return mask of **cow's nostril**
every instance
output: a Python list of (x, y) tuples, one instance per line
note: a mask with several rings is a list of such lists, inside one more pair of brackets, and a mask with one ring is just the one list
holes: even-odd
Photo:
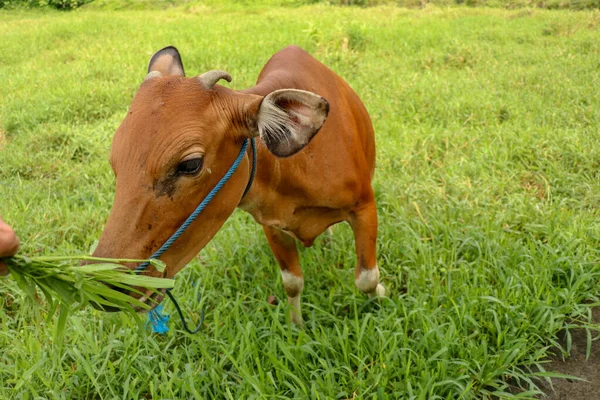
[[(100, 304), (95, 302), (91, 302), (91, 304), (95, 309), (106, 312), (116, 312), (121, 311), (121, 309), (117, 307)], [(123, 288), (119, 287), (106, 283), (105, 282), (105, 286), (109, 289), (122, 293), (127, 294), (129, 294), (128, 291)], [(100, 295), (103, 299), (107, 299), (105, 297)]]
[[(101, 304), (96, 302), (90, 301), (90, 305), (94, 308), (100, 311), (107, 312), (117, 312), (122, 310), (117, 307)], [(83, 260), (79, 262), (79, 266), (84, 266), (97, 263), (96, 261), (87, 260)], [(104, 284), (110, 289), (115, 290), (119, 292), (124, 293), (122, 289), (109, 284)], [(104, 299), (106, 298), (101, 295), (98, 296)]]

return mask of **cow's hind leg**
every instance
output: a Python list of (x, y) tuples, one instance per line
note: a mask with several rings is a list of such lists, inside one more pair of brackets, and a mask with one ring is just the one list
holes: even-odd
[(379, 271), (377, 263), (376, 254), (377, 230), (378, 226), (375, 200), (358, 208), (352, 212), (351, 217), (349, 221), (354, 233), (357, 258), (358, 261), (355, 276), (355, 283), (358, 289), (370, 296), (385, 296), (385, 289), (379, 282)]
[(288, 302), (291, 306), (291, 319), (294, 324), (302, 324), (301, 305), (300, 299), (304, 284), (299, 258), (298, 252), (294, 238), (279, 230), (265, 226), (263, 226), (264, 231), (268, 240), (270, 246), (280, 267), (283, 284), (288, 298)]

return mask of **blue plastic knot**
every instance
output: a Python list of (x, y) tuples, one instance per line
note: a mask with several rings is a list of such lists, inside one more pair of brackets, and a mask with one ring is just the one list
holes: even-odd
[(159, 304), (156, 308), (148, 312), (148, 319), (147, 324), (151, 325), (153, 333), (164, 334), (168, 332), (169, 328), (168, 324), (170, 317), (168, 314), (162, 314), (163, 309), (163, 305)]

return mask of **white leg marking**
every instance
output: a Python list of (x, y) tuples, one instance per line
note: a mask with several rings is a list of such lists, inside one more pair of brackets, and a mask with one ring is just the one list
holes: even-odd
[(300, 295), (302, 291), (304, 286), (304, 282), (302, 277), (299, 277), (287, 271), (283, 270), (282, 269), (281, 273), (283, 284), (285, 288), (288, 295), (294, 295), (292, 296)]
[(304, 286), (304, 282), (302, 277), (299, 277), (287, 271), (281, 271), (282, 279), (284, 287), (288, 296), (288, 303), (292, 306), (291, 313), (291, 319), (293, 323), (298, 324), (302, 324), (301, 305), (300, 297)]
[(379, 280), (379, 271), (376, 265), (375, 268), (369, 269), (362, 269), (359, 276), (355, 281), (355, 283), (358, 289), (366, 293), (373, 292), (375, 290)]
[(299, 295), (295, 297), (289, 297), (288, 295), (288, 302), (291, 306), (290, 315), (291, 322), (297, 325), (301, 325), (303, 322), (301, 311), (301, 304), (300, 295)]
[(370, 270), (366, 269), (361, 270), (359, 277), (355, 280), (355, 284), (359, 290), (371, 296), (377, 295), (377, 296), (381, 297), (385, 296), (385, 289), (379, 282), (379, 273), (378, 266), (376, 266)]

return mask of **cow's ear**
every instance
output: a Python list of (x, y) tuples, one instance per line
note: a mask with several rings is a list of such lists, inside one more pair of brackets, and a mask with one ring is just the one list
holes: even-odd
[(185, 76), (183, 64), (178, 50), (172, 46), (168, 46), (158, 51), (150, 60), (148, 68), (148, 73), (159, 73), (163, 76)]
[(283, 89), (272, 92), (263, 98), (258, 109), (256, 121), (259, 134), (269, 150), (275, 155), (281, 157), (291, 156), (307, 145), (323, 125), (328, 115), (329, 105), (325, 99), (318, 95), (307, 91), (291, 89)]

